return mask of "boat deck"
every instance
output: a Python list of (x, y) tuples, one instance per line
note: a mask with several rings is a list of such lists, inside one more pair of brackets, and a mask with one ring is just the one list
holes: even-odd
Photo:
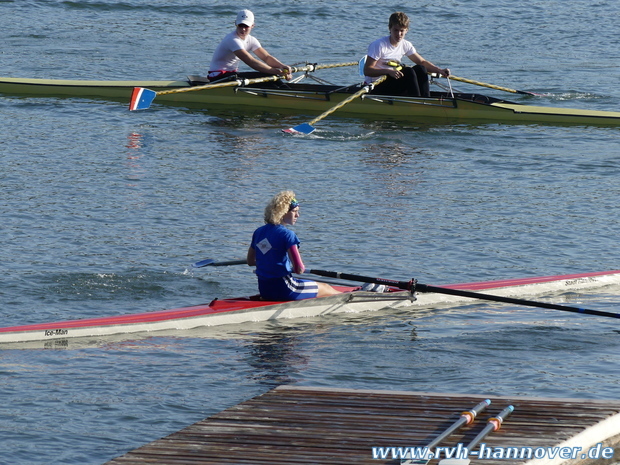
[[(373, 458), (372, 447), (409, 447), (424, 446), (458, 419), (462, 411), (469, 410), (486, 397), (473, 395), (336, 389), (287, 386), (282, 386), (225, 410), (180, 431), (141, 447), (111, 461), (105, 465), (168, 464), (246, 464), (261, 465), (399, 464), (401, 460), (390, 457), (385, 459)], [(598, 451), (600, 457), (605, 448), (614, 447), (620, 442), (620, 401), (606, 401), (512, 397), (488, 397), (493, 403), (480, 414), (473, 424), (456, 431), (439, 445), (450, 447), (468, 444), (486, 424), (487, 420), (510, 404), (516, 409), (506, 420), (499, 431), (493, 432), (482, 441), (495, 453), (501, 448), (530, 448), (534, 451), (561, 446), (571, 451), (581, 448), (574, 461), (567, 461), (560, 457), (560, 449), (555, 449), (555, 459), (539, 460), (496, 458), (472, 459), (473, 463), (493, 465), (558, 465), (562, 463), (612, 463), (616, 460), (583, 460), (582, 455)], [(435, 458), (428, 465), (439, 463)]]

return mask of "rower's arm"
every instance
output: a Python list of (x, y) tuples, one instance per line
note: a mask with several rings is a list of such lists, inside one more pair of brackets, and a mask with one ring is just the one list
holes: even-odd
[(248, 266), (256, 266), (256, 253), (254, 248), (250, 246), (247, 253), (247, 258), (246, 258)]
[(264, 62), (270, 66), (277, 68), (282, 69), (290, 70), (290, 67), (286, 65), (276, 58), (268, 53), (265, 49), (261, 47), (255, 51), (256, 55)]
[(277, 75), (282, 74), (282, 70), (287, 67), (274, 58), (265, 51), (266, 56), (272, 58), (268, 62), (262, 61), (263, 59), (258, 50), (265, 50), (263, 48), (256, 50), (257, 55), (262, 59), (260, 60), (254, 58), (250, 53), (245, 50), (238, 50), (234, 52), (237, 57), (247, 65), (256, 71), (268, 74)]
[(294, 245), (289, 248), (288, 253), (290, 259), (293, 265), (294, 272), (299, 274), (303, 274), (305, 270), (305, 267), (301, 258), (298, 247)]
[(417, 53), (408, 56), (408, 58), (415, 63), (419, 65), (424, 66), (429, 73), (436, 73), (440, 74), (445, 77), (448, 77), (450, 74), (450, 70), (447, 68), (440, 68), (424, 58)]
[(403, 76), (401, 71), (395, 67), (390, 67), (389, 69), (385, 69), (377, 67), (378, 60), (374, 59), (367, 55), (364, 66), (364, 75), (370, 77), (379, 77), (385, 75), (387, 75), (395, 79), (398, 79)]

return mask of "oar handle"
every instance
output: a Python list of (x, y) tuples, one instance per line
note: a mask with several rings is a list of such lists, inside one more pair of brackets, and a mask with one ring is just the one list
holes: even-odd
[(438, 436), (426, 446), (426, 449), (430, 450), (440, 443), (451, 434), (456, 430), (462, 426), (471, 424), (479, 413), (491, 404), (491, 400), (487, 399), (478, 404), (470, 410), (462, 412), (460, 418), (456, 421), (447, 429)]
[(485, 428), (467, 445), (467, 449), (470, 451), (491, 432), (499, 430), (504, 420), (513, 412), (514, 408), (511, 404), (504, 409), (496, 416), (489, 419)]

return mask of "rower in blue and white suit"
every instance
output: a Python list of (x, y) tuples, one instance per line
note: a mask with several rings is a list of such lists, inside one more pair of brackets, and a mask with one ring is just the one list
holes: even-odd
[(247, 264), (255, 267), (258, 280), (259, 293), (264, 300), (286, 301), (328, 296), (341, 293), (328, 284), (294, 277), (293, 273), (301, 274), (306, 270), (299, 252), (300, 242), (296, 234), (285, 226), (295, 224), (300, 215), (300, 206), (293, 191), (283, 191), (273, 197), (265, 209), (264, 219), (265, 224), (254, 231), (251, 244), (247, 254)]

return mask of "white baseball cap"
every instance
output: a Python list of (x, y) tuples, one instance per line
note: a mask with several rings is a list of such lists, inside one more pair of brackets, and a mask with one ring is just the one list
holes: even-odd
[(254, 17), (253, 13), (249, 10), (245, 9), (247, 10), (242, 10), (238, 12), (237, 18), (235, 22), (236, 25), (243, 24), (249, 26), (253, 26), (254, 24)]

